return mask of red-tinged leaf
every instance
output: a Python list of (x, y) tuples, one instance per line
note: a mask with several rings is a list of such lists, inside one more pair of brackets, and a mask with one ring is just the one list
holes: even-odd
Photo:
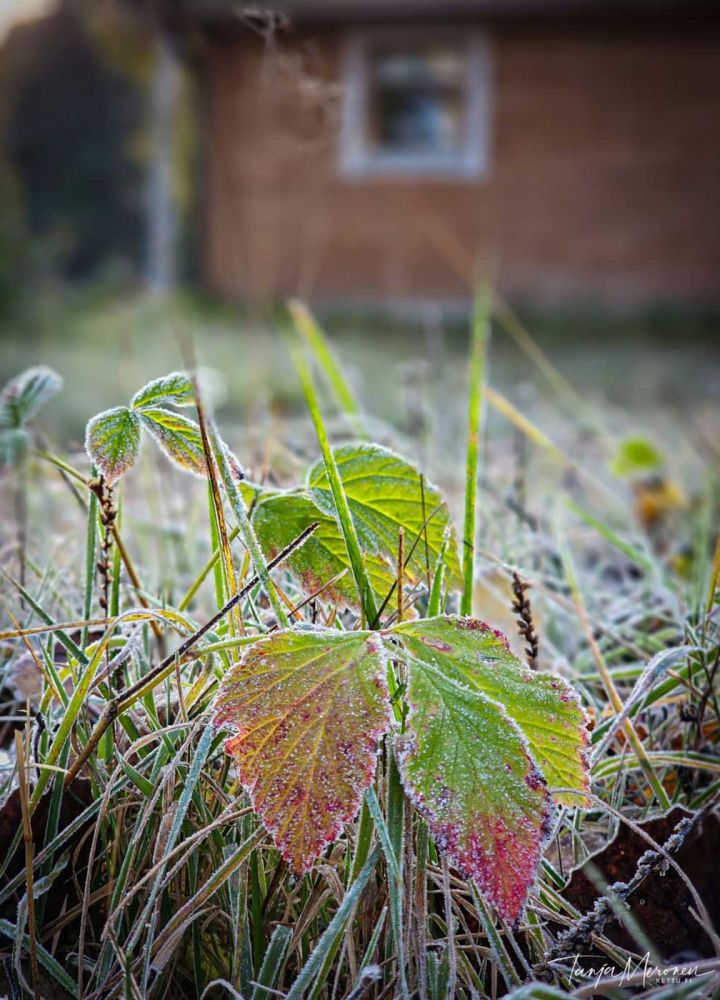
[(329, 630), (295, 631), (279, 631), (251, 646), (240, 664), (225, 675), (215, 707), (214, 723), (236, 729), (238, 734), (227, 742), (226, 748), (237, 760), (240, 779), (274, 841), (294, 872), (305, 873), (322, 851), (356, 815), (363, 794), (373, 778), (379, 740), (392, 723), (386, 685), (384, 648), (379, 637), (366, 632), (344, 633)]
[(505, 920), (515, 924), (522, 915), (535, 876), (550, 823), (551, 803), (544, 779), (531, 758), (525, 738), (503, 707), (480, 692), (449, 677), (437, 659), (436, 650), (413, 634), (404, 632), (394, 653), (409, 667), (407, 732), (397, 740), (398, 760), (404, 787), (421, 813), (426, 817), (437, 847), (466, 877), (475, 879), (484, 894)]
[(589, 769), (586, 753), (588, 740), (586, 715), (573, 688), (558, 675), (533, 671), (511, 653), (506, 639), (501, 633), (474, 619), (451, 616), (419, 621), (396, 626), (392, 633), (412, 639), (444, 674), (461, 685), (478, 691), (500, 704), (523, 733), (533, 757), (551, 788), (574, 790), (554, 794), (558, 802), (577, 807), (587, 804), (586, 796), (589, 791)]

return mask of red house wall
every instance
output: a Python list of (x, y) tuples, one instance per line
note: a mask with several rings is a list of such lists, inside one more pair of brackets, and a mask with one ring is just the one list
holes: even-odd
[(483, 180), (343, 179), (338, 172), (342, 29), (324, 27), (265, 44), (252, 34), (215, 36), (209, 48), (209, 124), (206, 269), (209, 284), (222, 295), (254, 299), (299, 294), (315, 299), (391, 300), (458, 299), (467, 295), (475, 259), (491, 270), (504, 293), (536, 301), (598, 300), (623, 305), (665, 300), (720, 303), (720, 31), (714, 29), (610, 23), (477, 25), (490, 41), (493, 64), (491, 169)]

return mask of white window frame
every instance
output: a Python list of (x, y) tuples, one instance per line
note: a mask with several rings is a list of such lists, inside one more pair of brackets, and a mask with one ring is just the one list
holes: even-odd
[(379, 178), (426, 178), (474, 180), (488, 176), (490, 168), (490, 152), (492, 89), (492, 65), (490, 44), (486, 36), (479, 32), (462, 35), (445, 31), (444, 36), (464, 51), (466, 64), (465, 93), (466, 120), (464, 142), (459, 150), (445, 154), (411, 153), (393, 153), (372, 148), (368, 139), (369, 59), (372, 49), (379, 43), (392, 43), (394, 34), (399, 49), (404, 42), (437, 39), (437, 32), (397, 31), (379, 29), (354, 32), (346, 38), (342, 55), (342, 101), (339, 158), (340, 174), (348, 180)]

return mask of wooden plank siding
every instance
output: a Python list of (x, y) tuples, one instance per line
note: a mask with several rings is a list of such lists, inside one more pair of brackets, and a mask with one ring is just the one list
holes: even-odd
[(679, 27), (667, 21), (637, 25), (610, 18), (589, 23), (516, 21), (472, 24), (488, 39), (492, 56), (492, 112), (490, 170), (483, 179), (342, 178), (338, 168), (342, 44), (349, 26), (321, 25), (296, 30), (268, 45), (251, 33), (215, 32), (208, 47), (209, 123), (205, 267), (209, 286), (224, 296), (256, 300), (301, 293), (315, 300), (393, 301), (466, 299), (475, 258), (492, 267), (505, 294), (541, 303), (592, 300), (628, 306), (662, 300), (720, 303), (720, 28), (716, 21)]

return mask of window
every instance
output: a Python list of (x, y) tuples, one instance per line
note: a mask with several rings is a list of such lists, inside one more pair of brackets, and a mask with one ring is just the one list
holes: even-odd
[(407, 175), (478, 177), (488, 170), (489, 106), (490, 72), (488, 46), (479, 36), (468, 39), (400, 38), (387, 33), (355, 35), (347, 41), (343, 71), (344, 96), (340, 156), (342, 172), (349, 177)]

